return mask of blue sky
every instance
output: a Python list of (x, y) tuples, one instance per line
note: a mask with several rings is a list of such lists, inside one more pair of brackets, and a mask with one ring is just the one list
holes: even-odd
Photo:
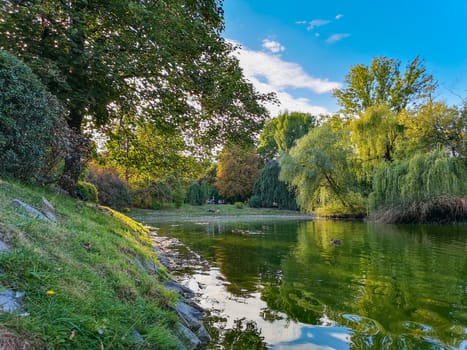
[(373, 1), (367, 0), (330, 0), (326, 1), (304, 0), (224, 0), (224, 7), (226, 23), (225, 38), (241, 45), (238, 56), (246, 75), (261, 92), (275, 91), (282, 103), (280, 107), (269, 107), (273, 116), (286, 109), (315, 113), (336, 112), (338, 107), (330, 89), (341, 86), (351, 66), (360, 63), (367, 65), (378, 55), (399, 59), (403, 67), (417, 55), (423, 59), (428, 70), (440, 84), (435, 97), (451, 105), (463, 103), (461, 98), (467, 98), (467, 0), (424, 1), (414, 0)]

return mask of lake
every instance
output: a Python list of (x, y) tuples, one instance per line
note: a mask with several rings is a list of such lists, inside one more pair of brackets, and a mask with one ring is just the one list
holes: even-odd
[(260, 349), (467, 349), (467, 226), (438, 226), (378, 225), (354, 221), (296, 220), (252, 220), (245, 217), (233, 221), (228, 219), (171, 223), (145, 222), (159, 229), (159, 234), (177, 238), (209, 263), (191, 267), (180, 279), (197, 293), (197, 302), (210, 312), (205, 322), (214, 340), (210, 348)]

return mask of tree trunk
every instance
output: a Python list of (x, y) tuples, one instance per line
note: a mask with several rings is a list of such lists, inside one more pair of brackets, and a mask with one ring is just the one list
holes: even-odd
[(64, 169), (60, 181), (60, 186), (72, 196), (76, 196), (76, 185), (80, 175), (84, 168), (89, 151), (89, 140), (81, 133), (81, 126), (83, 118), (79, 112), (72, 110), (70, 113), (69, 118), (67, 122), (71, 132), (69, 137), (70, 143), (67, 154), (65, 158)]

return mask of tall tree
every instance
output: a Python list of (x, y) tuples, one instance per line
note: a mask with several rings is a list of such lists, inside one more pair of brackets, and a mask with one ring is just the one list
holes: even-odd
[(273, 159), (262, 169), (259, 177), (254, 186), (254, 194), (259, 200), (258, 206), (268, 208), (275, 207), (282, 209), (297, 210), (298, 208), (295, 198), (295, 191), (291, 190), (284, 182), (279, 180), (280, 168), (279, 163)]
[(309, 212), (316, 212), (322, 215), (334, 214), (333, 215), (361, 214), (365, 212), (365, 205), (359, 193), (352, 160), (352, 150), (346, 138), (349, 138), (349, 134), (343, 130), (333, 130), (330, 125), (326, 124), (310, 130), (308, 134), (298, 140), (297, 145), (288, 152), (283, 154), (279, 160), (281, 167), (280, 179), (297, 189), (297, 202), (302, 209)]
[(369, 107), (359, 118), (351, 119), (349, 125), (351, 133), (351, 140), (355, 148), (356, 154), (361, 166), (358, 172), (362, 179), (370, 182), (373, 174), (373, 170), (384, 162), (389, 162), (393, 161), (397, 146), (401, 141), (403, 136), (404, 128), (400, 122), (397, 114), (393, 112), (387, 107), (383, 105)]
[(438, 147), (443, 148), (455, 157), (467, 157), (467, 114), (463, 108), (448, 107), (445, 103), (439, 102), (430, 102), (415, 111), (401, 114), (400, 120), (404, 127), (404, 139), (399, 148), (399, 153), (407, 158), (417, 152), (429, 152)]
[(186, 154), (186, 144), (181, 134), (176, 131), (170, 133), (160, 131), (153, 123), (132, 123), (129, 125), (122, 121), (111, 130), (113, 131), (108, 133), (110, 137), (106, 143), (107, 151), (103, 157), (103, 160), (106, 164), (118, 169), (127, 182), (131, 184), (138, 182), (164, 182), (171, 178), (176, 178), (186, 180), (194, 178), (201, 169), (195, 158)]
[(417, 57), (412, 60), (407, 66), (405, 70), (401, 72), (399, 60), (382, 57), (375, 57), (369, 67), (362, 64), (355, 65), (351, 68), (345, 79), (346, 87), (342, 89), (336, 89), (333, 93), (342, 109), (344, 113), (349, 116), (353, 116), (361, 114), (368, 108), (372, 106), (383, 105), (387, 106), (393, 112), (398, 113), (403, 110), (420, 102), (429, 99), (436, 86), (432, 76), (427, 73), (422, 61)]
[[(82, 0), (26, 0), (22, 1), (3, 1), (0, 6), (0, 48), (14, 52), (27, 62), (53, 94), (57, 96), (68, 111), (68, 125), (80, 134), (85, 120), (91, 120), (91, 127), (103, 126), (111, 119), (124, 114), (151, 121), (161, 130), (181, 129), (204, 142), (246, 138), (260, 128), (267, 112), (258, 101), (270, 97), (258, 94), (244, 78), (237, 60), (230, 55), (232, 48), (220, 35), (223, 28), (222, 4), (216, 0), (186, 1), (182, 0), (162, 1), (151, 0), (145, 1), (122, 0), (118, 1)], [(77, 156), (66, 158), (65, 173), (73, 184), (80, 162), (80, 152), (75, 152)]]
[(283, 152), (287, 152), (295, 143), (298, 139), (306, 134), (309, 130), (317, 125), (317, 118), (308, 113), (296, 112), (285, 112), (267, 122), (260, 136), (260, 143), (257, 151), (262, 155), (264, 159), (269, 160), (273, 159)]
[(236, 201), (245, 201), (252, 193), (254, 184), (259, 174), (259, 158), (252, 146), (246, 147), (233, 144), (228, 144), (222, 151), (219, 156), (216, 186), (223, 197), (229, 200)]

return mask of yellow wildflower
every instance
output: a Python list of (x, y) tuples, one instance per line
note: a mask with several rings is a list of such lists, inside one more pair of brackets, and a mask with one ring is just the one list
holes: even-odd
[(56, 293), (55, 292), (54, 290), (48, 290), (46, 293), (47, 295), (52, 296)]

